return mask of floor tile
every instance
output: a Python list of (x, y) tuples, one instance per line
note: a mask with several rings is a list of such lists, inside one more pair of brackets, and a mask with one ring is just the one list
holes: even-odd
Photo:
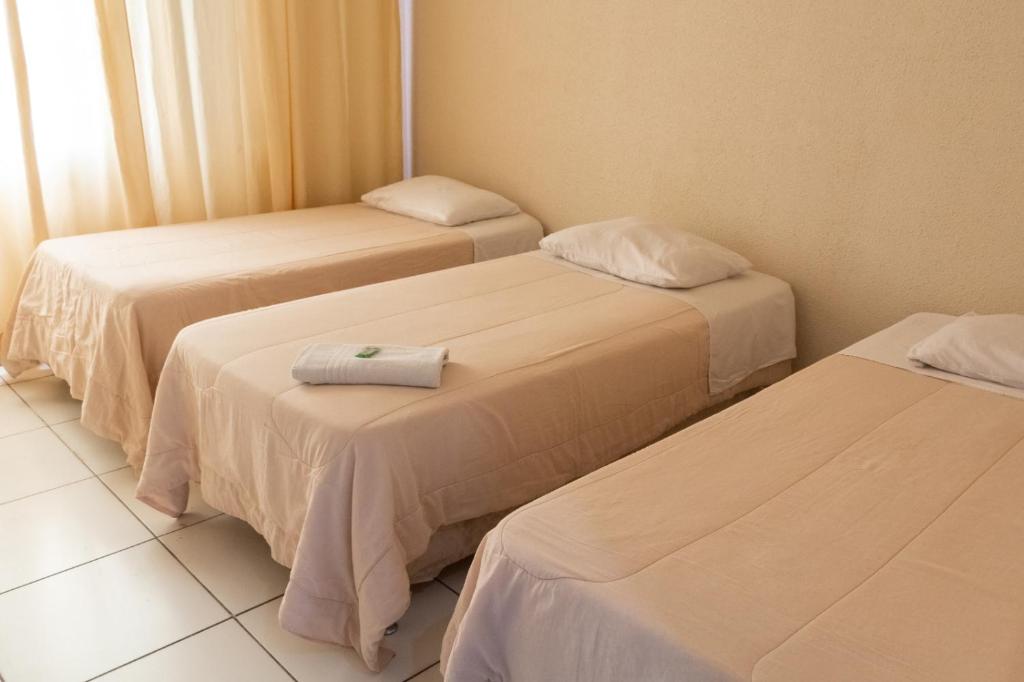
[(6, 436), (43, 427), (44, 423), (10, 386), (2, 385), (0, 389), (0, 437)]
[(0, 439), (0, 504), (91, 477), (92, 473), (78, 459), (48, 428), (42, 428)]
[(443, 677), (440, 670), (440, 664), (437, 664), (419, 674), (412, 678), (409, 682), (443, 682)]
[(463, 588), (468, 570), (472, 561), (473, 557), (469, 557), (461, 561), (446, 567), (437, 578), (447, 586), (460, 594)]
[(16, 378), (12, 377), (6, 370), (0, 367), (0, 383), (14, 384), (32, 380), (52, 375), (52, 371), (46, 364), (41, 364), (36, 367), (23, 372)]
[(228, 615), (158, 542), (154, 540), (19, 589), (0, 595), (0, 669), (8, 682), (84, 680), (107, 671), (223, 620)]
[(229, 680), (238, 680), (248, 682), (288, 682), (291, 678), (252, 638), (243, 628), (232, 620), (215, 626), (100, 677), (101, 682), (134, 682), (144, 680), (167, 682), (223, 682)]
[(71, 397), (67, 384), (60, 378), (53, 376), (48, 377), (14, 384), (10, 387), (20, 395), (39, 416), (50, 425), (76, 419), (81, 415), (81, 402)]
[(77, 419), (63, 423), (55, 424), (52, 428), (57, 435), (65, 442), (94, 473), (101, 474), (127, 466), (126, 455), (116, 442), (99, 437), (81, 425)]
[(161, 537), (162, 541), (232, 613), (238, 613), (282, 594), (287, 586), (289, 570), (271, 559), (269, 548), (263, 538), (244, 522), (227, 515), (222, 515)]
[(189, 526), (217, 515), (220, 513), (203, 502), (198, 486), (193, 486), (189, 501), (189, 507), (181, 517), (173, 518), (156, 510), (135, 498), (135, 494), (138, 478), (129, 466), (103, 475), (100, 478), (155, 535), (163, 535)]
[(0, 557), (17, 557), (13, 560), (0, 560), (0, 593), (13, 588), (144, 541), (152, 536), (96, 478), (90, 479), (0, 505)]
[(352, 649), (335, 645), (310, 641), (291, 634), (279, 627), (277, 616), (280, 599), (241, 615), (238, 620), (301, 682), (353, 682), (357, 681), (396, 682), (404, 681), (439, 660), (442, 638), (457, 598), (449, 590), (436, 583), (432, 582), (414, 589), (412, 606), (399, 622), (399, 629), (396, 634), (386, 637), (384, 645), (397, 654), (380, 674), (370, 672)]

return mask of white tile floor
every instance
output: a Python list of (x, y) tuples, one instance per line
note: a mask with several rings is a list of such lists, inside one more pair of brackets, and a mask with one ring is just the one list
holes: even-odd
[(80, 407), (60, 380), (37, 370), (14, 381), (0, 370), (0, 682), (159, 680), (163, 681), (346, 682), (362, 680), (433, 682), (441, 679), (437, 664), (443, 633), (464, 580), (468, 561), (446, 570), (437, 581), (414, 588), (412, 606), (386, 644), (397, 655), (381, 675), (369, 674), (351, 650), (297, 638), (277, 626), (277, 609), (287, 581), (287, 570), (272, 561), (265, 543), (250, 527), (203, 504), (199, 495), (181, 520), (167, 518), (133, 499), (135, 478), (118, 446), (93, 435), (78, 423)]

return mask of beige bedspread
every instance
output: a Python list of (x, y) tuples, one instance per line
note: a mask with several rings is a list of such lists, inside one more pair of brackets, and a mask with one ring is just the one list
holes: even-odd
[[(201, 480), (204, 498), (214, 506), (251, 523), (269, 542), (275, 559), (293, 569), (280, 615), (283, 626), (302, 635), (356, 647), (370, 668), (377, 669), (388, 659), (378, 650), (384, 630), (408, 609), (410, 580), (471, 553), (487, 527), (483, 521), (473, 530), (464, 524), (514, 508), (650, 442), (708, 403), (708, 326), (702, 315), (685, 301), (583, 273), (528, 255), (520, 255), (206, 321), (182, 331), (170, 354), (158, 390), (148, 454), (137, 495), (173, 515), (186, 507), (189, 480)], [(293, 381), (288, 370), (301, 349), (312, 341), (448, 346), (451, 355), (440, 390), (378, 386), (308, 386)]]
[(527, 680), (754, 680), (758, 682), (1024, 680), (1024, 506), (1024, 401), (852, 357), (837, 354), (711, 418), (567, 486), (511, 514), (486, 537), (474, 561), (446, 637), (442, 663), (448, 682)]
[(474, 240), (469, 233), (381, 211), (358, 203), (170, 226), (109, 232), (47, 241), (38, 247), (24, 276), (17, 304), (0, 343), (0, 359), (13, 374), (43, 361), (70, 385), (72, 395), (83, 400), (81, 422), (97, 434), (120, 442), (134, 467), (142, 464), (154, 391), (166, 356), (178, 331), (193, 322), (228, 313), (473, 262)]

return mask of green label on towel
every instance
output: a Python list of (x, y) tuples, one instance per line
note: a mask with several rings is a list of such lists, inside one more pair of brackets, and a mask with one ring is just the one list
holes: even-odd
[(381, 347), (366, 346), (354, 356), (360, 358), (371, 358), (377, 354), (381, 351)]

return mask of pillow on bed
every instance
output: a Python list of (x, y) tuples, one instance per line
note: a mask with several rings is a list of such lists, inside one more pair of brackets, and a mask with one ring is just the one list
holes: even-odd
[(609, 273), (632, 281), (667, 288), (692, 288), (740, 274), (751, 268), (751, 263), (743, 256), (710, 241), (671, 226), (633, 217), (580, 225), (558, 231), (540, 241), (540, 248), (579, 265)]
[(941, 370), (972, 378), (979, 379), (1017, 388), (1024, 388), (1024, 315), (1014, 314), (982, 315), (969, 314), (961, 317), (914, 345), (908, 352), (908, 359)]
[(363, 202), (377, 208), (447, 226), (456, 226), (477, 221), (518, 214), (520, 210), (516, 204), (499, 195), (447, 177), (426, 175), (405, 180), (382, 187), (365, 194), (360, 198)]

